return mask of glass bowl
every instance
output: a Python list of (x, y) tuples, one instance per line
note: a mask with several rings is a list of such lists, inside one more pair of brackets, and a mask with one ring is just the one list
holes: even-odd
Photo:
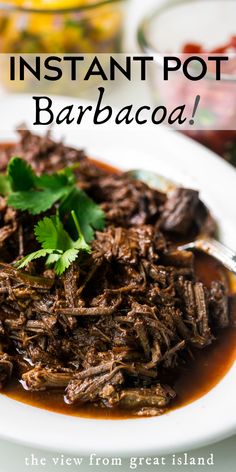
[(0, 1), (0, 53), (90, 53), (113, 53), (121, 51), (121, 45), (123, 25), (123, 5), (125, 0), (15, 0), (11, 1)]
[[(236, 166), (236, 37), (236, 4), (235, 0), (169, 0), (145, 18), (140, 25), (138, 32), (138, 41), (143, 52), (154, 56), (156, 60), (151, 75), (151, 82), (153, 98), (157, 104), (165, 103), (171, 107), (184, 103), (190, 108), (193, 104), (193, 97), (200, 93), (201, 99), (201, 111), (199, 108), (198, 125), (194, 131), (187, 129), (186, 133), (207, 146), (231, 162)], [(159, 59), (166, 54), (181, 55), (189, 44), (187, 53), (198, 53), (198, 46), (201, 47), (201, 52), (206, 54), (218, 51), (220, 47), (226, 45), (234, 35), (235, 47), (227, 50), (227, 54), (232, 52), (230, 65), (234, 67), (223, 74), (220, 82), (212, 81), (212, 74), (208, 73), (202, 81), (198, 82), (187, 81), (180, 72), (173, 73), (167, 84), (163, 84), (163, 62)]]

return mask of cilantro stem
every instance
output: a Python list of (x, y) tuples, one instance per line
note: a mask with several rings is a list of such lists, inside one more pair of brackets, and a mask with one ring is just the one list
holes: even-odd
[(74, 210), (72, 210), (71, 213), (71, 215), (73, 219), (78, 235), (78, 238), (81, 238), (82, 234), (80, 226)]

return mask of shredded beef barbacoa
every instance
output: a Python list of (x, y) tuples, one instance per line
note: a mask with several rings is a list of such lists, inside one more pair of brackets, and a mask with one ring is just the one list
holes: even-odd
[(166, 382), (166, 373), (190, 359), (192, 349), (201, 349), (212, 343), (217, 329), (228, 326), (228, 299), (225, 286), (216, 280), (208, 290), (196, 277), (191, 253), (177, 251), (173, 245), (173, 236), (187, 237), (194, 232), (214, 231), (214, 225), (208, 211), (196, 191), (180, 188), (167, 196), (121, 173), (111, 173), (96, 166), (82, 152), (54, 142), (49, 136), (41, 137), (34, 136), (27, 131), (20, 131), (21, 139), (12, 150), (1, 151), (0, 170), (4, 171), (11, 154), (18, 155), (27, 160), (37, 172), (54, 171), (72, 164), (81, 163), (76, 171), (79, 185), (102, 207), (106, 215), (106, 229), (97, 233), (92, 245), (92, 253), (75, 262), (60, 279), (52, 270), (45, 270), (40, 262), (31, 263), (26, 272), (17, 271), (11, 263), (36, 248), (32, 230), (37, 218), (8, 208), (4, 197), (0, 202), (0, 389), (4, 388), (13, 375), (18, 376), (25, 388), (34, 391), (50, 389), (60, 389), (67, 403), (80, 405), (88, 402), (109, 408), (118, 407), (141, 416), (152, 416), (162, 414), (175, 396), (175, 392)]

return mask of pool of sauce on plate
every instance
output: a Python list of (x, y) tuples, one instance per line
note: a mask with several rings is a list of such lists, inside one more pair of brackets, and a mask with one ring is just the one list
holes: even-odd
[[(188, 404), (198, 399), (208, 392), (220, 382), (230, 369), (236, 360), (236, 328), (231, 327), (219, 331), (217, 338), (210, 346), (202, 350), (195, 350), (193, 359), (187, 366), (180, 369), (176, 379), (172, 384), (178, 396), (170, 406), (170, 410), (178, 408)], [(18, 381), (14, 380), (4, 389), (4, 394), (9, 397), (16, 400), (36, 407), (63, 414), (87, 418), (110, 419), (119, 419), (132, 418), (130, 412), (87, 405), (82, 407), (67, 405), (64, 401), (62, 392), (54, 391), (50, 391), (34, 392), (26, 391)], [(195, 255), (195, 265), (198, 278), (208, 287), (212, 280), (221, 280), (225, 282), (229, 289), (229, 294), (236, 293), (236, 279), (219, 263), (211, 257), (204, 254), (199, 253)], [(120, 173), (117, 169), (95, 160), (90, 160), (97, 166), (109, 171)], [(231, 316), (234, 317), (236, 327), (236, 294), (232, 310)]]

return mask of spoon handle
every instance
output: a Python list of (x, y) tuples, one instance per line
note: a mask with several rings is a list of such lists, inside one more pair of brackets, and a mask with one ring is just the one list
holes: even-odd
[(236, 275), (236, 253), (222, 244), (216, 240), (212, 238), (206, 238), (204, 239), (199, 239), (197, 240), (178, 247), (178, 250), (198, 250), (203, 252), (213, 257)]

